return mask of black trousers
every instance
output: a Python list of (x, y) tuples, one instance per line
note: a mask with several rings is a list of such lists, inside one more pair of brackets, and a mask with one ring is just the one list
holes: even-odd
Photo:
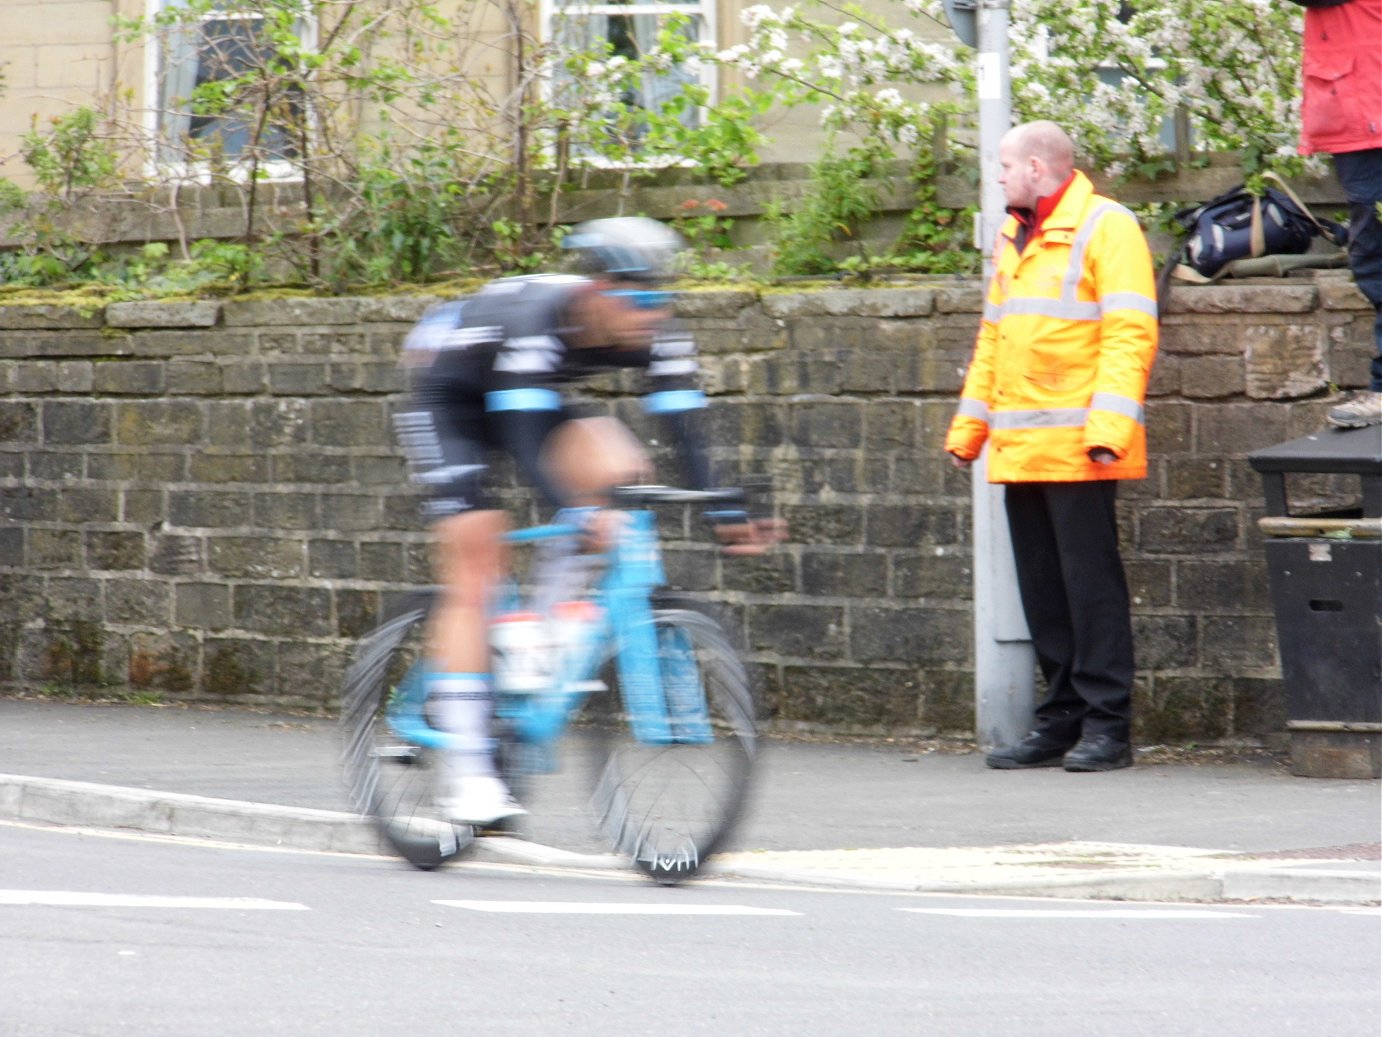
[(1109, 480), (1089, 482), (1008, 484), (1004, 501), (1013, 542), (1020, 596), (1048, 693), (1036, 708), (1036, 729), (1058, 740), (1076, 741), (1079, 737), (1106, 734), (1124, 742), (1130, 741), (1131, 695), (1134, 667), (1129, 595), (1119, 548), (1115, 505), (1118, 483)]

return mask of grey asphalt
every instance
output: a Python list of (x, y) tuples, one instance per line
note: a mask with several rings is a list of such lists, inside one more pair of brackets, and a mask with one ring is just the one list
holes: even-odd
[[(708, 870), (719, 875), (837, 887), (1167, 900), (1272, 900), (1369, 904), (1382, 900), (1382, 781), (1296, 778), (1280, 760), (1265, 753), (1186, 753), (1141, 746), (1134, 768), (1105, 774), (1069, 774), (1055, 767), (1021, 772), (987, 770), (974, 748), (938, 742), (835, 741), (769, 736), (765, 741), (753, 797), (733, 841)], [(368, 825), (353, 814), (339, 775), (337, 727), (332, 719), (228, 710), (6, 699), (0, 701), (0, 820), (140, 832), (296, 849), (376, 854), (380, 847)], [(481, 861), (600, 870), (622, 867), (592, 836), (560, 773), (534, 792), (533, 815), (521, 838), (480, 840), (475, 856)]]

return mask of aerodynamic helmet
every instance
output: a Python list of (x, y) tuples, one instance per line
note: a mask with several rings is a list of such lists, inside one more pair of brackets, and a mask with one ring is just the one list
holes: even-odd
[(579, 273), (595, 276), (605, 275), (618, 280), (656, 282), (668, 280), (675, 275), (675, 259), (685, 246), (681, 236), (658, 221), (645, 217), (614, 217), (583, 222), (574, 227), (561, 246), (571, 258), (573, 267)]

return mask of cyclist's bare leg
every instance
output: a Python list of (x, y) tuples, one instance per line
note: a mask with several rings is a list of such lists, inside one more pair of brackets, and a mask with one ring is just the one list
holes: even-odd
[(434, 724), (454, 737), (456, 745), (442, 760), (449, 786), (446, 796), (455, 819), (485, 824), (520, 812), (496, 775), (490, 727), (491, 703), (487, 633), (488, 602), (505, 570), (507, 549), (502, 537), (509, 523), (505, 512), (481, 509), (450, 517), (435, 523), (436, 574), (442, 589), (440, 600), (431, 617), (427, 638), (433, 673), (429, 680), (428, 710)]
[[(582, 506), (604, 507), (608, 502), (610, 489), (617, 486), (648, 482), (652, 477), (652, 466), (644, 446), (623, 423), (612, 417), (594, 417), (571, 420), (563, 423), (549, 437), (543, 448), (542, 460), (554, 481), (563, 487), (572, 503)], [(608, 524), (618, 516), (596, 516), (590, 530), (592, 547), (603, 548), (614, 531)]]

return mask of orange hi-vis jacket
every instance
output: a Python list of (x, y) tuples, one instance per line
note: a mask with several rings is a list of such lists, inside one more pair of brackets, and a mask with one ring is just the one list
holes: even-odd
[[(944, 449), (967, 461), (977, 458), (986, 440), (990, 446), (987, 464), (989, 482), (1072, 482), (1145, 477), (1147, 465), (1143, 402), (1159, 336), (1154, 269), (1146, 240), (1134, 214), (1115, 201), (1095, 194), (1088, 177), (1077, 171), (1052, 212), (1031, 234), (1020, 255), (1016, 246), (1018, 220), (1010, 216), (999, 232), (981, 328)], [(1087, 452), (1097, 446), (1111, 451), (1117, 459), (1103, 465), (1091, 461)]]

